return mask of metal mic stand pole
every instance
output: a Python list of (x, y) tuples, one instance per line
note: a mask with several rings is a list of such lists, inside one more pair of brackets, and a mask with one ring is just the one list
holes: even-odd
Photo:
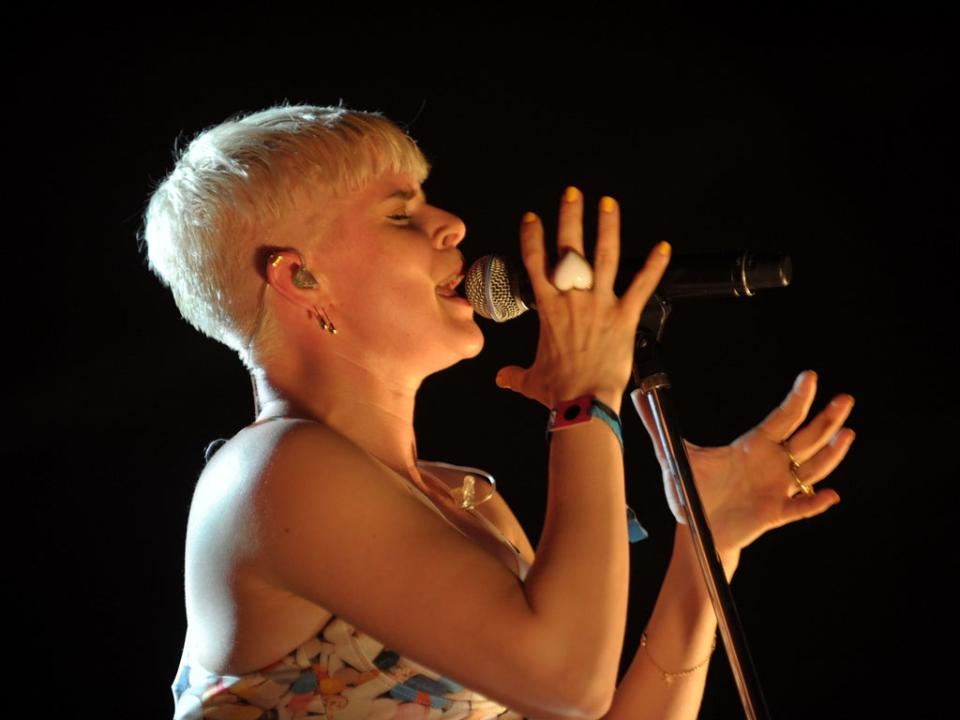
[(730, 588), (699, 496), (696, 489), (670, 392), (671, 384), (660, 357), (659, 344), (671, 308), (670, 303), (655, 294), (645, 308), (638, 327), (634, 353), (633, 380), (638, 387), (629, 394), (639, 415), (643, 402), (651, 412), (660, 442), (666, 453), (678, 496), (682, 502), (700, 565), (717, 618), (720, 630), (747, 719), (769, 718), (756, 671), (752, 662)]

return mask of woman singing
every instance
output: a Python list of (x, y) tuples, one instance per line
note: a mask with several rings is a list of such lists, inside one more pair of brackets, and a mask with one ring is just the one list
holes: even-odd
[[(550, 408), (583, 397), (593, 409), (590, 419), (551, 434), (545, 526), (536, 550), (483, 469), (419, 460), (413, 422), (415, 397), (424, 378), (480, 353), (485, 342), (470, 305), (454, 291), (463, 278), (465, 224), (459, 217), (429, 203), (421, 187), (431, 168), (413, 139), (384, 116), (340, 107), (282, 106), (228, 120), (201, 133), (185, 149), (149, 201), (143, 232), (150, 268), (169, 287), (185, 320), (236, 351), (252, 376), (257, 418), (209, 455), (191, 504), (186, 540), (185, 594), (188, 625), (180, 668), (173, 685), (176, 718), (245, 720), (320, 717), (341, 720), (533, 718), (695, 718), (700, 704), (717, 625), (680, 506), (667, 490), (678, 523), (671, 562), (635, 659), (617, 686), (628, 608), (628, 528), (619, 411), (631, 373), (635, 328), (669, 261), (669, 245), (657, 246), (621, 298), (613, 290), (619, 259), (620, 211), (615, 199), (601, 198), (593, 267), (584, 260), (583, 195), (571, 186), (560, 201), (558, 245), (562, 261), (549, 268), (541, 219), (530, 212), (518, 223), (522, 256), (535, 293), (541, 328), (534, 365), (502, 369), (496, 382)], [(725, 448), (685, 446), (728, 578), (733, 576), (742, 549), (769, 529), (821, 513), (840, 499), (834, 491), (812, 489), (840, 463), (854, 437), (844, 424), (854, 400), (846, 394), (801, 428), (815, 396), (816, 375), (808, 371), (764, 422)], [(590, 283), (569, 285), (578, 273)]]

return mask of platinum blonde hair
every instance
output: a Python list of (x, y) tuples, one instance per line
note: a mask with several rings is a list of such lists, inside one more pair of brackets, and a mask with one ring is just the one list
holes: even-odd
[(239, 114), (198, 133), (181, 153), (174, 149), (175, 167), (152, 191), (138, 238), (141, 252), (145, 245), (148, 267), (171, 291), (182, 318), (202, 333), (236, 351), (247, 369), (252, 370), (261, 354), (268, 354), (276, 331), (271, 322), (262, 318), (266, 260), (272, 249), (262, 243), (270, 227), (294, 208), (297, 197), (320, 185), (330, 189), (335, 199), (365, 186), (386, 172), (410, 174), (422, 185), (432, 167), (416, 143), (403, 129), (380, 113), (347, 109), (342, 103), (338, 106), (280, 105), (248, 114)]

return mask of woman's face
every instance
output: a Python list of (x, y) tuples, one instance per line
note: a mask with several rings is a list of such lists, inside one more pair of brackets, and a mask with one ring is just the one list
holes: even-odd
[(468, 304), (443, 298), (436, 290), (453, 272), (465, 273), (464, 256), (457, 247), (467, 233), (464, 222), (454, 214), (428, 204), (418, 183), (411, 176), (388, 173), (361, 189), (333, 202), (333, 215), (328, 204), (323, 215), (332, 219), (322, 231), (322, 241), (309, 242), (307, 262), (330, 300), (324, 307), (338, 331), (334, 342), (347, 341), (361, 362), (374, 364), (407, 359), (413, 372), (424, 376), (478, 354), (483, 346), (483, 335)]

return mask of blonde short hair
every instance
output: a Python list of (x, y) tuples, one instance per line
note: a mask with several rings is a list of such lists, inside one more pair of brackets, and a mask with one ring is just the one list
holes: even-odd
[(202, 333), (236, 351), (247, 368), (252, 369), (260, 346), (269, 346), (273, 335), (272, 325), (261, 318), (267, 248), (261, 243), (269, 227), (293, 208), (298, 191), (321, 185), (331, 190), (335, 199), (365, 186), (385, 172), (410, 174), (422, 184), (432, 167), (416, 143), (402, 128), (380, 113), (347, 109), (342, 103), (338, 106), (282, 105), (244, 115), (238, 115), (198, 133), (181, 153), (175, 152), (175, 167), (156, 187), (149, 200), (139, 238), (141, 250), (145, 244), (149, 269), (168, 287), (183, 318)]

